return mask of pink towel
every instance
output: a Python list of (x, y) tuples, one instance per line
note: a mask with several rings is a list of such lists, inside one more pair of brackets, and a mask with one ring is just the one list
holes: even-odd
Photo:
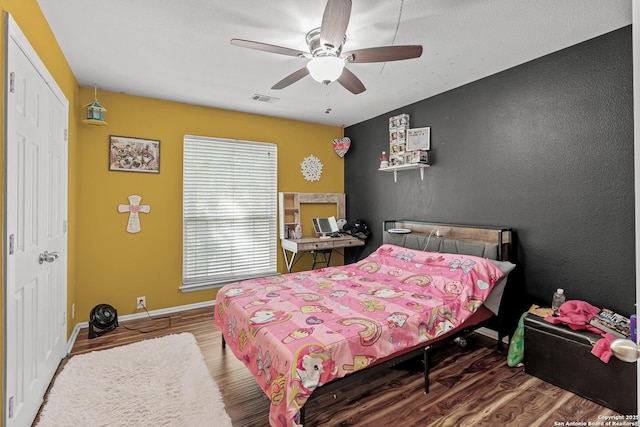
[(608, 363), (612, 353), (609, 346), (615, 337), (594, 327), (589, 324), (590, 319), (600, 311), (600, 309), (584, 301), (576, 300), (570, 300), (562, 304), (558, 310), (558, 316), (545, 316), (545, 321), (555, 324), (565, 324), (573, 330), (587, 330), (597, 334), (603, 336), (595, 345), (592, 349), (591, 353), (600, 358), (603, 362)]
[(592, 349), (591, 353), (600, 358), (603, 362), (608, 363), (612, 354), (612, 352), (610, 348), (612, 341), (616, 339), (614, 335), (606, 333), (603, 338), (597, 341)]
[(562, 304), (558, 310), (558, 316), (549, 316), (545, 317), (545, 321), (555, 324), (565, 324), (573, 330), (580, 330), (584, 329), (598, 334), (602, 334), (602, 331), (590, 325), (589, 322), (592, 317), (600, 311), (600, 309), (584, 301), (576, 300), (570, 300)]

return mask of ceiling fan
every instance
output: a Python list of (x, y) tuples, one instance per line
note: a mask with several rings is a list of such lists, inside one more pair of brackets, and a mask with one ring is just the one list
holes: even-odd
[(326, 84), (336, 81), (345, 88), (356, 95), (363, 92), (367, 89), (357, 76), (344, 66), (348, 63), (367, 63), (384, 62), (416, 58), (421, 56), (423, 49), (421, 45), (405, 45), (376, 47), (356, 50), (342, 53), (343, 45), (346, 39), (346, 32), (349, 22), (352, 4), (351, 0), (328, 0), (322, 18), (321, 26), (308, 32), (306, 36), (306, 41), (309, 48), (309, 53), (285, 47), (253, 41), (233, 38), (230, 43), (234, 45), (284, 55), (310, 59), (306, 66), (289, 75), (274, 85), (271, 89), (277, 90), (282, 89), (296, 82), (309, 74), (317, 81)]

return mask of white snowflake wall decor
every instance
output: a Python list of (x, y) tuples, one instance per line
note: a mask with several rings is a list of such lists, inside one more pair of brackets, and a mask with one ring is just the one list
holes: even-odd
[(311, 182), (315, 181), (319, 181), (322, 173), (322, 169), (323, 165), (317, 157), (311, 155), (306, 157), (301, 164), (301, 169), (302, 173), (306, 180)]

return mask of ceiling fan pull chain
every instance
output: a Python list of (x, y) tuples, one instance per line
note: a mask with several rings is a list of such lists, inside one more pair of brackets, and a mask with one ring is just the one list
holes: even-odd
[(327, 91), (326, 94), (326, 105), (325, 114), (329, 114), (331, 112), (330, 95), (330, 91)]

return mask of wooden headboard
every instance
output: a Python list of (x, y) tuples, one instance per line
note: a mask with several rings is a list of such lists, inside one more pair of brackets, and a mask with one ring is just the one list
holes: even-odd
[[(511, 260), (512, 254), (511, 246), (512, 240), (512, 234), (510, 228), (459, 225), (409, 220), (385, 220), (383, 224), (383, 242), (419, 250), (435, 252), (463, 253), (503, 261)], [(406, 229), (412, 232), (403, 234), (388, 232), (395, 229)]]

